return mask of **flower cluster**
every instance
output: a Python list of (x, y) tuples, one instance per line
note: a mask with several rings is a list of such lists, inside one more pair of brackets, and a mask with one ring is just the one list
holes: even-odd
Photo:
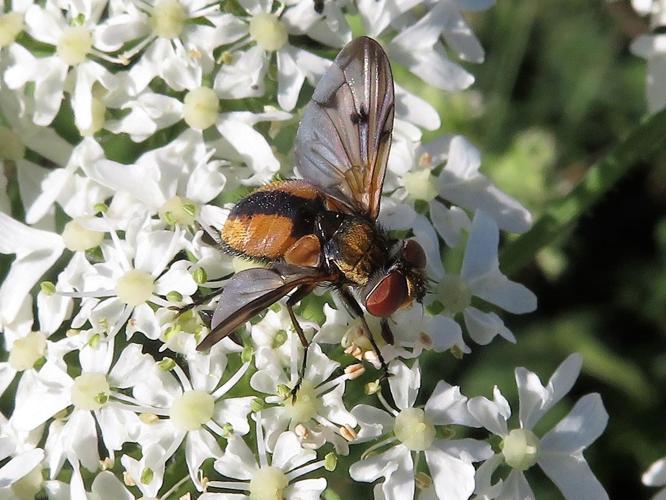
[[(422, 306), (398, 311), (390, 320), (395, 342), (386, 344), (379, 324), (368, 318), (391, 376), (382, 379), (379, 358), (358, 320), (351, 317), (334, 294), (316, 294), (296, 312), (311, 344), (301, 387), (293, 394), (304, 352), (286, 309), (279, 302), (204, 353), (195, 348), (207, 334), (216, 299), (199, 300), (224, 286), (231, 273), (253, 264), (236, 260), (208, 242), (226, 219), (231, 204), (252, 188), (275, 178), (293, 176), (291, 143), (304, 102), (303, 86), (313, 87), (329, 66), (331, 57), (359, 31), (380, 39), (390, 59), (427, 84), (446, 91), (464, 90), (475, 80), (459, 61), (481, 63), (485, 55), (464, 14), (489, 8), (493, 0), (225, 1), (16, 0), (0, 4), (0, 245), (7, 271), (0, 289), (0, 322), (6, 356), (0, 364), (0, 393), (13, 401), (0, 415), (0, 490), (4, 497), (31, 498), (40, 490), (50, 498), (165, 498), (188, 491), (204, 499), (318, 498), (343, 473), (360, 482), (375, 483), (375, 498), (412, 498), (418, 489), (422, 498), (534, 498), (523, 472), (537, 464), (568, 498), (603, 499), (607, 496), (581, 454), (603, 431), (608, 419), (598, 394), (585, 395), (555, 428), (539, 437), (533, 425), (570, 390), (581, 369), (581, 356), (571, 355), (544, 386), (530, 370), (515, 369), (520, 402), (518, 423), (510, 422), (510, 405), (495, 386), (492, 399), (463, 396), (459, 387), (439, 380), (430, 395), (418, 396), (422, 381), (419, 357), (429, 351), (453, 360), (498, 337), (517, 342), (500, 313), (523, 314), (537, 309), (534, 293), (502, 273), (498, 256), (501, 231), (522, 233), (533, 223), (529, 212), (482, 173), (480, 152), (463, 136), (443, 136), (423, 144), (422, 132), (440, 127), (438, 112), (427, 102), (396, 85), (396, 119), (379, 223), (394, 235), (416, 239), (426, 252), (431, 286)], [(452, 249), (460, 254), (459, 265), (444, 265), (442, 255)]]

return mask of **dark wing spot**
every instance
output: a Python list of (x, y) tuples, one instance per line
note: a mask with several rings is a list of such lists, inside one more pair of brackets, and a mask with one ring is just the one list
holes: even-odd
[(391, 130), (389, 129), (384, 129), (380, 134), (379, 140), (381, 144), (385, 142), (390, 138), (391, 134)]
[(359, 122), (362, 123), (367, 123), (368, 119), (368, 115), (367, 110), (366, 110), (364, 105), (361, 105), (359, 112)]
[(314, 0), (314, 10), (319, 14), (321, 14), (323, 12), (324, 8), (324, 0)]
[(350, 118), (351, 122), (355, 125), (362, 124), (366, 124), (368, 121), (368, 115), (363, 104), (358, 112), (354, 112), (350, 114)]

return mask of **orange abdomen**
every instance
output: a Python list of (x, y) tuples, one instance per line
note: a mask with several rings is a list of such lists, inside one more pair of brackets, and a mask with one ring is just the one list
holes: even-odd
[[(221, 231), (222, 244), (225, 250), (232, 254), (263, 261), (274, 261), (284, 257), (286, 252), (303, 237), (314, 234), (316, 215), (324, 209), (324, 200), (315, 187), (302, 180), (277, 181), (263, 186), (239, 201), (233, 208)], [(303, 241), (317, 241), (310, 237)]]

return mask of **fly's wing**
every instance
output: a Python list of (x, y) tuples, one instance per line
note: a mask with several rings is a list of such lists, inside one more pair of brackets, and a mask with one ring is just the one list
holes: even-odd
[(394, 92), (391, 68), (385, 52), (377, 42), (367, 37), (360, 37), (349, 43), (340, 53), (317, 85), (311, 101), (306, 108), (295, 141), (297, 167), (303, 177), (320, 188), (329, 195), (357, 212), (365, 214), (374, 221), (379, 213), (381, 193), (391, 141), (394, 113)]
[(314, 283), (320, 280), (317, 274), (301, 274), (284, 277), (273, 269), (254, 268), (237, 273), (227, 282), (221, 295), (211, 322), (211, 332), (197, 347), (198, 352), (206, 350), (222, 339), (230, 334), (241, 325), (263, 310), (279, 300), (300, 285), (307, 283)]

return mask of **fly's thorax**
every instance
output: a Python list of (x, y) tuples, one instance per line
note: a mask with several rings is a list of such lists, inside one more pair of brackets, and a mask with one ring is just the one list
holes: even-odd
[(325, 243), (324, 250), (327, 260), (336, 266), (348, 281), (356, 285), (362, 286), (366, 285), (373, 274), (386, 265), (389, 251), (387, 239), (376, 224), (362, 217), (354, 215), (344, 215), (341, 219), (337, 229)]

